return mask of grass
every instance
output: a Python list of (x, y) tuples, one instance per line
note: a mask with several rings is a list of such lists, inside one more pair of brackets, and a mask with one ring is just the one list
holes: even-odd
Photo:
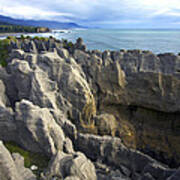
[(13, 142), (5, 142), (4, 144), (6, 148), (11, 152), (9, 153), (18, 153), (22, 156), (24, 157), (24, 164), (26, 168), (30, 168), (32, 165), (36, 165), (38, 168), (39, 169), (32, 172), (37, 175), (39, 178), (41, 171), (42, 173), (44, 169), (47, 168), (49, 160), (49, 158), (44, 155), (43, 155), (39, 153), (34, 153), (27, 151), (23, 149), (15, 143)]

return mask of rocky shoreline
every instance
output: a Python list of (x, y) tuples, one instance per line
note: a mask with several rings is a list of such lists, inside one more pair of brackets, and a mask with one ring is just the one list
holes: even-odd
[(75, 44), (70, 42), (57, 40), (52, 37), (48, 39), (28, 38), (10, 38), (1, 44), (7, 44), (5, 52), (1, 49), (0, 54), (7, 53), (5, 61), (0, 69), (0, 180), (7, 180), (81, 180), (176, 180), (180, 179), (180, 137), (180, 108), (179, 104), (180, 94), (180, 57), (169, 53), (156, 55), (149, 51), (133, 50), (107, 51), (101, 52), (97, 50), (88, 51), (80, 37)]
[(13, 32), (15, 33), (0, 33), (0, 38), (4, 38), (4, 39), (9, 36), (16, 37), (23, 35), (23, 36), (35, 34), (37, 33), (17, 33)]

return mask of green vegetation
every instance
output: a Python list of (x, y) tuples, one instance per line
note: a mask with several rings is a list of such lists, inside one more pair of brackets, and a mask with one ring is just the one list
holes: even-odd
[(10, 39), (10, 36), (9, 38), (2, 40), (0, 40), (0, 66), (4, 67), (8, 66), (7, 65), (6, 59), (8, 58), (8, 47), (10, 44), (12, 39)]
[(39, 168), (37, 169), (39, 170), (33, 171), (37, 176), (40, 176), (40, 173), (46, 168), (47, 168), (49, 160), (50, 159), (43, 155), (42, 154), (29, 152), (23, 149), (19, 146), (16, 144), (12, 142), (5, 142), (4, 144), (6, 148), (11, 152), (9, 153), (18, 153), (22, 156), (24, 157), (24, 163), (25, 167), (29, 168), (33, 165), (35, 165)]
[(8, 39), (12, 41), (17, 41), (16, 37), (14, 36), (7, 36), (6, 40), (7, 39)]
[(68, 49), (69, 48), (73, 48), (74, 44), (70, 41), (69, 42), (65, 39), (62, 39), (63, 45), (64, 48)]
[(33, 40), (48, 41), (49, 39), (50, 38), (36, 36), (32, 38), (34, 39)]
[(9, 48), (9, 44), (10, 46), (11, 42), (15, 42), (17, 41), (16, 37), (10, 36), (9, 35), (6, 39), (0, 40), (0, 66), (4, 67), (8, 66), (7, 65), (6, 59), (8, 58)]
[(0, 33), (16, 33), (20, 32), (25, 33), (36, 33), (38, 28), (36, 27), (27, 26), (13, 25), (0, 25)]
[(72, 53), (74, 49), (74, 45), (70, 40), (69, 43), (66, 39), (62, 39), (63, 47), (68, 50), (68, 51)]

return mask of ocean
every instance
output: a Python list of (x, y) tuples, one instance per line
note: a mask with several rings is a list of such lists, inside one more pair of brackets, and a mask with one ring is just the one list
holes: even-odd
[(170, 52), (174, 53), (176, 54), (180, 52), (180, 30), (145, 30), (137, 30), (121, 29), (117, 30), (99, 29), (73, 29), (75, 30), (71, 30), (57, 31), (52, 33), (38, 34), (36, 35), (40, 36), (44, 36), (47, 37), (51, 35), (57, 38), (58, 39), (66, 39), (70, 41), (75, 42), (78, 37), (82, 37), (88, 49), (93, 50), (91, 49), (105, 50), (109, 49), (109, 50), (132, 49), (150, 50), (151, 51), (157, 54), (161, 53)]

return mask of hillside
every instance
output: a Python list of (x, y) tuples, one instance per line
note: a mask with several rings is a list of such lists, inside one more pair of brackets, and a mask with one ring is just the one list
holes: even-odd
[(59, 22), (57, 21), (41, 20), (28, 20), (20, 19), (16, 19), (9, 17), (0, 15), (0, 22), (2, 23), (6, 23), (19, 25), (28, 26), (36, 26), (47, 27), (51, 29), (63, 29), (76, 28), (80, 28), (82, 27), (78, 25), (78, 24), (70, 22), (70, 23)]
[(2, 25), (3, 23), (2, 24), (0, 23), (1, 24), (0, 27), (0, 33), (37, 33), (48, 32), (51, 30), (48, 28), (40, 27), (26, 26), (14, 25), (10, 25), (6, 24)]

